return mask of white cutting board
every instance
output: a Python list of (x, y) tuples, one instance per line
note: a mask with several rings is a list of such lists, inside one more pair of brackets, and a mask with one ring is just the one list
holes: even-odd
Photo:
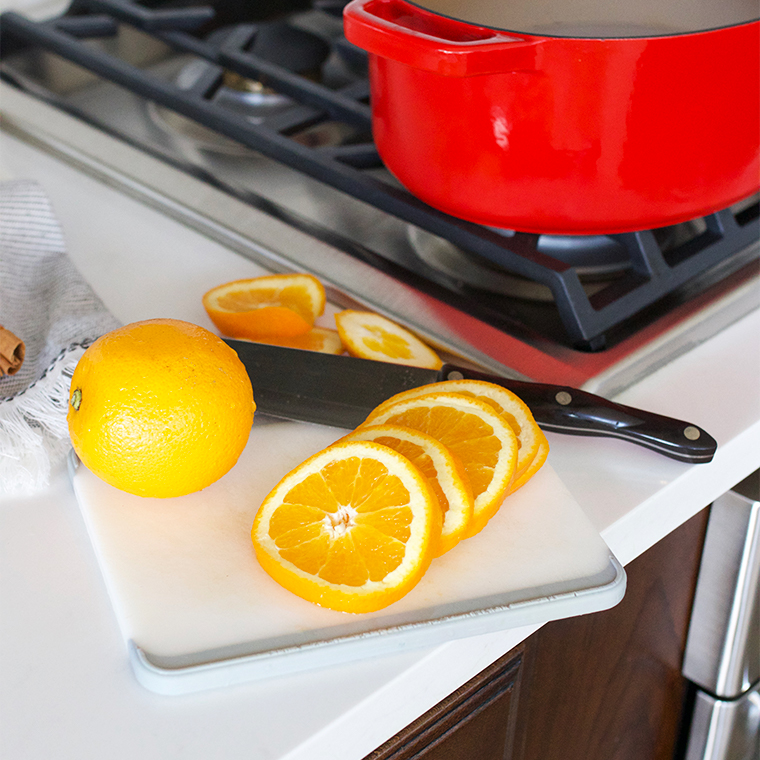
[(402, 600), (379, 612), (357, 616), (318, 607), (284, 590), (259, 568), (249, 534), (258, 506), (282, 476), (312, 454), (345, 435), (345, 430), (317, 425), (255, 421), (246, 449), (235, 467), (219, 481), (200, 492), (173, 499), (142, 498), (119, 491), (100, 480), (80, 464), (72, 468), (74, 488), (139, 680), (156, 692), (177, 693), (285, 673), (414, 646), (428, 646), (452, 638), (605, 609), (617, 603), (625, 591), (625, 573), (548, 463), (529, 483), (509, 498), (483, 531), (434, 561), (423, 581)]

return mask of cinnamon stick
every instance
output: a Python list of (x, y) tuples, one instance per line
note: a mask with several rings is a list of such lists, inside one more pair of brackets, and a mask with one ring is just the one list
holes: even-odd
[(25, 344), (14, 334), (0, 325), (0, 377), (6, 375), (11, 375), (18, 371), (23, 362), (25, 353)]

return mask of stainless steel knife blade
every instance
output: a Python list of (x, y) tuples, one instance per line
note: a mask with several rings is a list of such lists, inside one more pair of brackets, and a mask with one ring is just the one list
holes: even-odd
[(361, 424), (376, 406), (399, 392), (450, 379), (477, 379), (499, 384), (518, 395), (530, 408), (537, 423), (544, 430), (575, 435), (615, 437), (643, 446), (670, 458), (689, 463), (706, 463), (711, 461), (717, 448), (716, 440), (697, 425), (615, 403), (596, 395), (570, 387), (513, 380), (446, 363), (439, 371), (416, 367), (230, 339), (225, 340), (237, 352), (252, 381), (257, 410), (266, 415), (351, 429)]

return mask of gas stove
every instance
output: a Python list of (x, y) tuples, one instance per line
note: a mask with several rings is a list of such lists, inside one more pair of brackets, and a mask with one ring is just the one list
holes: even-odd
[(760, 216), (757, 196), (710, 216), (665, 229), (592, 237), (541, 235), (478, 226), (433, 210), (407, 192), (384, 167), (372, 141), (366, 56), (342, 37), (342, 0), (293, 3), (217, 3), (212, 6), (117, 0), (76, 0), (67, 8), (43, 20), (6, 12), (0, 24), (3, 128), (222, 242), (274, 271), (309, 271), (323, 280), (334, 303), (375, 310), (407, 325), (438, 348), (476, 365), (514, 377), (577, 385), (611, 396), (760, 305), (758, 260)]

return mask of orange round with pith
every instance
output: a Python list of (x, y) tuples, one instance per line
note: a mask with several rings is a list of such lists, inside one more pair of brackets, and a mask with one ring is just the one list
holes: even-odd
[(156, 319), (130, 324), (102, 336), (86, 350), (76, 367), (72, 378), (67, 419), (72, 446), (84, 465), (100, 478), (122, 490), (146, 497), (175, 497), (198, 491), (222, 477), (237, 461), (249, 438), (255, 407), (250, 378), (234, 350), (208, 330), (180, 320)]
[(268, 495), (257, 512), (251, 534), (256, 556), (263, 570), (286, 589), (310, 602), (342, 612), (363, 613), (379, 610), (399, 600), (420, 581), (430, 564), (441, 534), (441, 511), (427, 479), (409, 459), (391, 448), (369, 441), (342, 440), (314, 455), (288, 473)]

